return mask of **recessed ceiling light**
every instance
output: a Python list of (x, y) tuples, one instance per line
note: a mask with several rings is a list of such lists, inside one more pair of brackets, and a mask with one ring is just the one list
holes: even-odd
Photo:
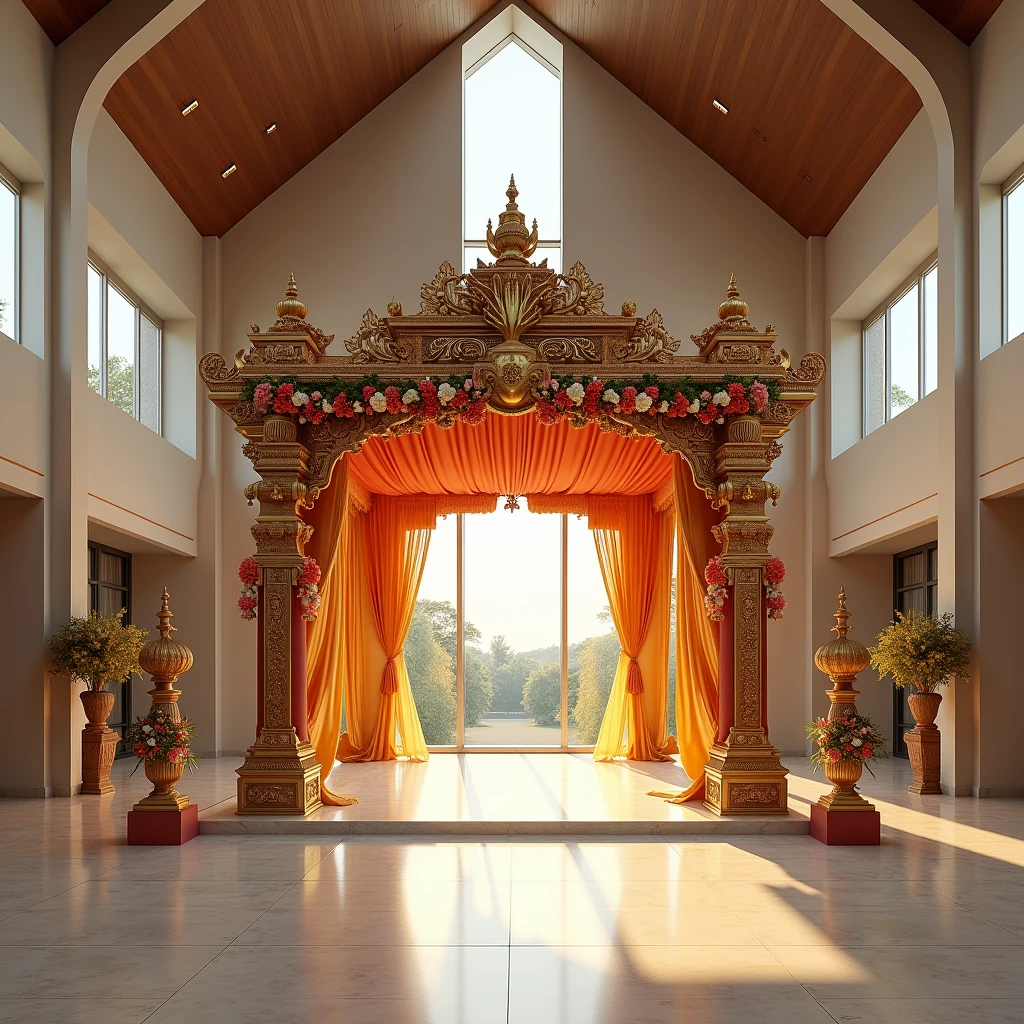
[(265, 134), (269, 135), (277, 129), (277, 125), (275, 121), (266, 126), (264, 130)]
[(233, 163), (225, 169), (221, 174), (221, 177), (225, 179), (234, 173), (237, 169), (236, 164)]
[(187, 116), (198, 108), (198, 100), (194, 99), (181, 110), (181, 114), (184, 116)]
[(713, 104), (714, 108), (724, 114), (728, 114), (728, 108), (721, 102), (717, 99), (713, 99)]

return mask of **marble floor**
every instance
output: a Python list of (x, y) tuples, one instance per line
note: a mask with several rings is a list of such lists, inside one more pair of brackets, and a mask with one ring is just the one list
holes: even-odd
[(592, 754), (537, 753), (434, 753), (425, 764), (401, 761), (337, 764), (327, 783), (332, 792), (357, 796), (358, 803), (347, 807), (325, 806), (305, 818), (285, 815), (237, 816), (234, 793), (201, 811), (200, 828), (202, 835), (258, 834), (413, 835), (591, 835), (808, 834), (809, 824), (806, 803), (796, 799), (788, 816), (746, 816), (724, 819), (709, 812), (700, 802), (678, 805), (650, 797), (652, 791), (677, 793), (690, 783), (677, 761), (595, 763)]
[[(124, 812), (148, 787), (116, 765), (116, 795), (40, 801), (0, 800), (0, 1021), (33, 1024), (338, 1022), (368, 1024), (550, 1024), (686, 1022), (690, 1024), (832, 1024), (864, 1021), (873, 1024), (1007, 1024), (1024, 1020), (1024, 801), (909, 796), (906, 764), (889, 763), (863, 789), (882, 811), (883, 842), (880, 848), (825, 848), (807, 836), (647, 837), (620, 840), (512, 838), (500, 841), (438, 841), (426, 838), (201, 837), (181, 848), (128, 848), (123, 844)], [(206, 762), (184, 788), (204, 808), (231, 794), (233, 761)], [(812, 801), (824, 788), (800, 759), (788, 759), (794, 801)]]

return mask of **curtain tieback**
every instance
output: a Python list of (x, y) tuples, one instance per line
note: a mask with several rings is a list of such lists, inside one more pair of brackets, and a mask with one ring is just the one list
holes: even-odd
[(398, 656), (390, 656), (385, 665), (382, 676), (380, 691), (383, 694), (392, 694), (398, 692), (398, 679), (395, 664), (395, 658)]
[(627, 692), (634, 694), (640, 694), (644, 693), (644, 687), (640, 667), (635, 657), (630, 657), (627, 678)]

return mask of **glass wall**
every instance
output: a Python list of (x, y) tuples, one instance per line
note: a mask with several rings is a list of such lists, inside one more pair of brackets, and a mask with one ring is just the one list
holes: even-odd
[(18, 308), (19, 214), (19, 192), (15, 180), (0, 172), (0, 331), (13, 340), (18, 340)]
[[(499, 214), (504, 208), (510, 175), (514, 174), (519, 194), (518, 204), (530, 225), (536, 217), (541, 244), (532, 260), (538, 262), (546, 258), (550, 267), (561, 270), (561, 81), (551, 68), (513, 35), (484, 62), (471, 70), (464, 81), (464, 271), (476, 266), (477, 259), (493, 262), (485, 241), (488, 218), (497, 228)], [(502, 140), (529, 140), (529, 145), (494, 146), (499, 133)]]
[(87, 267), (88, 385), (120, 409), (156, 432), (161, 433), (161, 372), (162, 324), (123, 284), (115, 279), (96, 261), (91, 258)]
[(933, 259), (898, 291), (873, 315), (865, 322), (862, 332), (863, 362), (863, 431), (866, 435), (912, 406), (937, 387), (938, 334), (937, 327), (937, 265)]

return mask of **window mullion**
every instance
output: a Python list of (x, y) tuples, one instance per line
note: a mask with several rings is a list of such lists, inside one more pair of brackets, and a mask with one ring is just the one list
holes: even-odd
[(134, 417), (137, 421), (141, 419), (141, 338), (141, 311), (138, 306), (134, 306), (134, 342), (133, 401)]
[(568, 746), (568, 694), (567, 690), (568, 672), (568, 515), (563, 513), (561, 517), (561, 569), (560, 578), (561, 615), (560, 652), (560, 706), (561, 746), (564, 751)]
[(459, 513), (456, 518), (456, 603), (457, 621), (456, 666), (456, 710), (457, 714), (456, 727), (456, 749), (462, 751), (465, 745), (465, 645), (464, 584), (464, 514)]
[(101, 395), (106, 399), (108, 392), (108, 306), (107, 278), (105, 274), (100, 273), (100, 298), (101, 316), (100, 349), (100, 367)]
[(925, 321), (925, 294), (924, 273), (918, 280), (918, 342), (919, 366), (918, 401), (922, 401), (925, 396), (926, 366), (925, 339), (926, 328)]
[(885, 383), (885, 417), (884, 422), (889, 422), (892, 418), (891, 383), (891, 306), (886, 308), (885, 314), (884, 333)]

